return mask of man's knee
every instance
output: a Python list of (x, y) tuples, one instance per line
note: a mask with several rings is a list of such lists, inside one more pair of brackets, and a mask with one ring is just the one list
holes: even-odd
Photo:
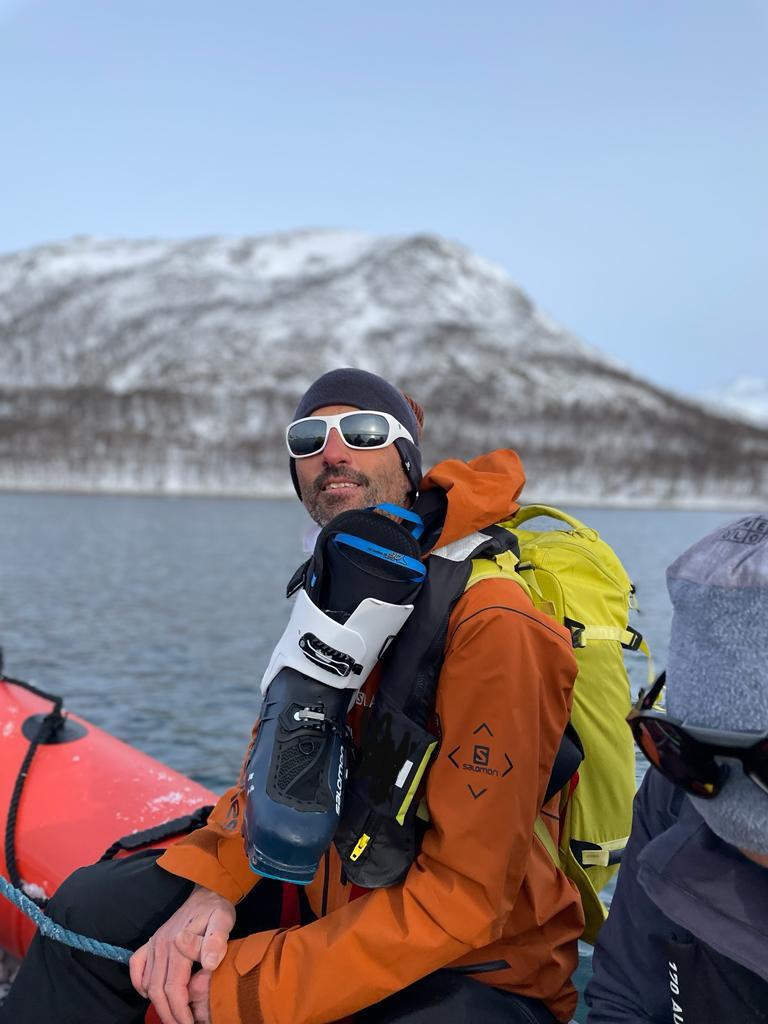
[(97, 863), (77, 870), (64, 881), (48, 905), (48, 913), (58, 923), (71, 930), (86, 934), (90, 937), (120, 945), (145, 941), (188, 895), (193, 886), (185, 880), (171, 875), (156, 866), (158, 851), (147, 851), (124, 859)]
[(49, 902), (47, 908), (48, 915), (61, 925), (75, 931), (87, 931), (93, 938), (99, 938), (98, 933), (104, 924), (114, 920), (116, 904), (126, 897), (120, 892), (119, 876), (110, 862), (91, 865), (78, 869), (65, 879)]

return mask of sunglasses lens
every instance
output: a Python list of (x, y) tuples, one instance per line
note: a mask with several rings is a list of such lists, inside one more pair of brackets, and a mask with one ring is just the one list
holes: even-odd
[(385, 417), (376, 413), (351, 413), (341, 419), (341, 429), (345, 442), (350, 446), (356, 448), (376, 448), (386, 446), (389, 436), (389, 423)]
[(288, 431), (287, 440), (290, 453), (296, 457), (311, 455), (321, 450), (325, 441), (327, 429), (327, 424), (321, 417), (300, 421), (290, 426)]
[(674, 783), (692, 794), (705, 798), (714, 797), (719, 790), (724, 771), (708, 753), (700, 750), (698, 744), (679, 730), (673, 723), (657, 719), (635, 719), (633, 730), (638, 745), (649, 761)]

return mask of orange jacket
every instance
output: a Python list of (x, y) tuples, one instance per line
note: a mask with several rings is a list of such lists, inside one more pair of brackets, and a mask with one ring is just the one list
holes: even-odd
[[(213, 975), (211, 1001), (213, 1024), (328, 1024), (388, 996), (438, 968), (505, 962), (508, 966), (475, 975), (476, 980), (544, 1001), (559, 1020), (570, 1020), (577, 998), (570, 977), (577, 963), (577, 939), (584, 927), (578, 892), (552, 862), (533, 830), (567, 718), (576, 669), (569, 632), (536, 610), (516, 583), (502, 579), (481, 581), (463, 594), (451, 615), (436, 703), (442, 742), (427, 778), (425, 795), (431, 821), (420, 851), (403, 883), (350, 900), (351, 886), (342, 883), (340, 862), (333, 846), (307, 891), (318, 920), (300, 927), (267, 931), (229, 942), (227, 957)], [(512, 514), (525, 477), (516, 454), (505, 449), (464, 464), (454, 459), (440, 464), (426, 476), (421, 489), (439, 485), (448, 491), (448, 511), (439, 547)], [(207, 825), (163, 854), (161, 867), (210, 888), (236, 903), (259, 881), (248, 865), (240, 832), (242, 803), (236, 787), (221, 798)], [(556, 839), (557, 796), (550, 818)], [(326, 914), (320, 917), (325, 888)]]

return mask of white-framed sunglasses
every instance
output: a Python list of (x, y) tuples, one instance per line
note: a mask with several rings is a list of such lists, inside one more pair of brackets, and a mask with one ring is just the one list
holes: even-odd
[(293, 421), (286, 429), (286, 442), (291, 457), (298, 459), (318, 454), (325, 448), (331, 429), (335, 428), (348, 447), (361, 450), (384, 448), (399, 438), (404, 438), (415, 444), (409, 431), (394, 417), (388, 413), (372, 410), (361, 410), (332, 415), (311, 416)]

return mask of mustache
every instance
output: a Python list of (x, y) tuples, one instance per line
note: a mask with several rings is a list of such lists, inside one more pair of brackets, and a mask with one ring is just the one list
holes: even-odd
[(328, 468), (322, 471), (312, 483), (312, 493), (318, 496), (321, 492), (331, 480), (337, 481), (344, 480), (366, 488), (370, 483), (370, 479), (360, 473), (354, 471), (343, 467), (339, 467), (334, 469)]

